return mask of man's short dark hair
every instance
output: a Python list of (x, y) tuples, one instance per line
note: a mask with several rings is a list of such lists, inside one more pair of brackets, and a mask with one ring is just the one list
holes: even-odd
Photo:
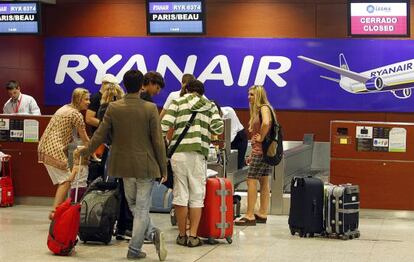
[(11, 90), (19, 88), (20, 86), (19, 82), (15, 80), (10, 80), (6, 85), (6, 89), (9, 90)]
[(160, 88), (164, 88), (165, 84), (164, 79), (161, 74), (155, 71), (148, 71), (144, 76), (143, 85), (146, 86), (150, 84), (155, 84), (160, 86)]
[(198, 80), (191, 80), (187, 83), (186, 88), (187, 92), (190, 93), (196, 92), (197, 93), (200, 95), (203, 95), (204, 93), (204, 86), (202, 82)]
[(137, 93), (141, 89), (143, 81), (143, 74), (139, 70), (135, 70), (131, 69), (124, 74), (123, 79), (123, 83), (127, 91), (127, 93)]

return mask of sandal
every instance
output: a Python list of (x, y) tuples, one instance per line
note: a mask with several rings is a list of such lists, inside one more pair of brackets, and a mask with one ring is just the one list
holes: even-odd
[(51, 212), (50, 210), (49, 216), (49, 220), (53, 220), (54, 219), (55, 211), (56, 210), (52, 210)]
[(240, 219), (234, 223), (237, 226), (256, 226), (256, 219), (253, 219), (251, 220), (245, 217), (244, 217)]
[(266, 224), (267, 220), (267, 216), (266, 218), (260, 216), (256, 214), (255, 215), (256, 223)]
[(203, 244), (203, 243), (199, 237), (197, 237), (189, 236), (187, 242), (187, 246), (190, 247), (195, 247), (202, 246)]

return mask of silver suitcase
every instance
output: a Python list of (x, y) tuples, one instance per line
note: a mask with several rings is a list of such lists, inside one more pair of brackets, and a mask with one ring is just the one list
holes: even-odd
[(346, 240), (347, 239), (357, 238), (361, 235), (358, 229), (359, 225), (359, 208), (360, 204), (359, 199), (359, 186), (357, 185), (348, 184), (338, 185), (326, 184), (324, 187), (324, 223), (325, 231), (328, 236), (335, 236)]

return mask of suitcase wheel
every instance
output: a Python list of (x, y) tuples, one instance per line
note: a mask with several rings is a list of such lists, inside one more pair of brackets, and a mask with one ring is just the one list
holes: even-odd
[(359, 232), (355, 234), (355, 238), (359, 238), (360, 237), (360, 233)]
[(300, 238), (301, 237), (305, 237), (307, 235), (302, 231), (304, 230), (300, 230), (299, 233)]
[(313, 238), (314, 237), (314, 233), (307, 233), (306, 236), (307, 237)]
[(207, 240), (207, 244), (211, 245), (215, 245), (219, 243), (218, 241), (213, 238), (209, 237)]
[(291, 227), (289, 227), (291, 235), (294, 236), (295, 234), (295, 230)]
[(232, 238), (230, 237), (226, 237), (226, 242), (227, 240), (228, 244), (232, 244)]

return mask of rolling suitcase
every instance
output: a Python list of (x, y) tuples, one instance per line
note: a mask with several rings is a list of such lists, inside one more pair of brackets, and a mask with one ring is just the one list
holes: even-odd
[(0, 158), (1, 164), (2, 166), (0, 176), (0, 206), (3, 207), (12, 206), (14, 203), (14, 190), (12, 181), (11, 160), (11, 156), (7, 155), (4, 155), (4, 156)]
[(208, 178), (206, 185), (206, 194), (204, 202), (204, 206), (198, 230), (198, 237), (207, 238), (210, 244), (216, 243), (215, 239), (226, 239), (229, 244), (232, 244), (233, 226), (233, 198), (232, 185), (229, 179), (222, 178)]
[(289, 221), (288, 221), (291, 234), (293, 235), (297, 232), (300, 237), (308, 236), (312, 237), (316, 234), (323, 234), (323, 200), (324, 188), (323, 183), (320, 179), (311, 177), (294, 177), (291, 182), (291, 201), (290, 206)]
[(117, 182), (106, 182), (101, 179), (103, 178), (99, 178), (90, 185), (81, 202), (79, 237), (85, 244), (88, 241), (93, 241), (102, 242), (106, 244), (109, 244), (112, 238), (115, 222), (118, 218), (120, 206), (120, 200), (119, 187)]
[(359, 186), (357, 185), (346, 184), (337, 186), (328, 184), (329, 185), (325, 185), (325, 193), (324, 224), (327, 235), (334, 235), (345, 240), (359, 237), (360, 233), (358, 229), (359, 223)]
[[(66, 256), (71, 254), (74, 248), (78, 241), (77, 236), (79, 230), (80, 218), (80, 203), (72, 203), (72, 198), (68, 198), (56, 208), (55, 213), (50, 225), (47, 243), (49, 250), (56, 255)], [(79, 185), (77, 181), (76, 185), (75, 198), (77, 198)], [(79, 177), (80, 173), (80, 167), (78, 172), (77, 177)]]

